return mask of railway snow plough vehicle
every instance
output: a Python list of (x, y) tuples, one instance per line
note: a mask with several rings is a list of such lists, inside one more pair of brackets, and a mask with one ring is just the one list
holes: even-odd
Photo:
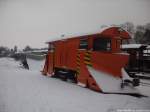
[(127, 64), (129, 59), (129, 54), (121, 52), (121, 47), (122, 41), (127, 40), (131, 38), (128, 32), (119, 27), (110, 27), (105, 29), (98, 33), (94, 34), (79, 36), (57, 40), (47, 42), (48, 46), (49, 44), (49, 49), (46, 58), (44, 67), (41, 74), (53, 77), (58, 77), (64, 80), (69, 80), (73, 81), (79, 85), (85, 87), (87, 87), (93, 90), (103, 92), (115, 92), (119, 93), (138, 92), (136, 91), (132, 91), (131, 88), (120, 88), (120, 85), (124, 83), (123, 80), (125, 75), (125, 79), (129, 79), (129, 78), (124, 68)]

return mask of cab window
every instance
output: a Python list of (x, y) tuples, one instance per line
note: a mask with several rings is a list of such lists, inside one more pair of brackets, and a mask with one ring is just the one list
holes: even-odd
[(95, 51), (110, 51), (111, 49), (111, 40), (107, 38), (96, 38), (95, 40), (94, 38), (93, 49)]
[(80, 44), (79, 49), (88, 49), (88, 40), (86, 39), (80, 39)]

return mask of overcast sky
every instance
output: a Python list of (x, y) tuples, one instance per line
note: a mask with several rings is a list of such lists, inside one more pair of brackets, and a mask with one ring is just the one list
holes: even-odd
[(132, 22), (136, 25), (150, 23), (150, 0), (0, 0), (0, 45), (11, 47), (16, 45), (20, 48), (24, 48), (24, 46), (29, 45), (33, 47), (46, 47), (46, 44), (44, 42), (50, 39), (58, 37), (63, 34), (67, 35), (68, 34), (80, 34), (92, 32), (98, 32), (102, 25), (120, 24), (128, 21)]

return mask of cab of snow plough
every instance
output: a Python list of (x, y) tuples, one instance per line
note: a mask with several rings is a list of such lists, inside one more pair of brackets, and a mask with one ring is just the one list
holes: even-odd
[[(128, 32), (119, 27), (110, 27), (103, 30), (99, 33), (88, 35), (81, 36), (77, 36), (72, 38), (65, 38), (61, 40), (55, 40), (47, 42), (49, 46), (49, 50), (46, 57), (44, 68), (42, 72), (45, 76), (46, 75), (54, 77), (58, 77), (64, 80), (71, 80), (75, 82), (79, 85), (90, 88), (97, 91), (103, 91), (102, 85), (108, 83), (103, 80), (102, 80), (100, 84), (99, 84), (97, 80), (101, 75), (101, 73), (108, 78), (106, 78), (106, 81), (109, 81), (111, 76), (111, 79), (121, 79), (123, 75), (122, 69), (125, 67), (128, 62), (130, 56), (126, 53), (122, 53), (121, 48), (122, 41), (125, 40), (130, 39), (130, 36)], [(95, 71), (100, 72), (99, 75), (95, 76)]]

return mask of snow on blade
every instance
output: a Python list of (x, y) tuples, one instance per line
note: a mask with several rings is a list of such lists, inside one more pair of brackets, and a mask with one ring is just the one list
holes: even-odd
[[(122, 82), (121, 78), (115, 77), (106, 73), (102, 72), (96, 70), (91, 67), (87, 67), (90, 73), (94, 78), (99, 86), (102, 90), (104, 92), (109, 92), (116, 93), (114, 92), (121, 93), (139, 93), (139, 91), (135, 88), (129, 86), (128, 88), (128, 86), (124, 88), (121, 88), (121, 82)], [(124, 75), (126, 75), (126, 79), (127, 77), (127, 75), (125, 73), (125, 71), (122, 71)]]

